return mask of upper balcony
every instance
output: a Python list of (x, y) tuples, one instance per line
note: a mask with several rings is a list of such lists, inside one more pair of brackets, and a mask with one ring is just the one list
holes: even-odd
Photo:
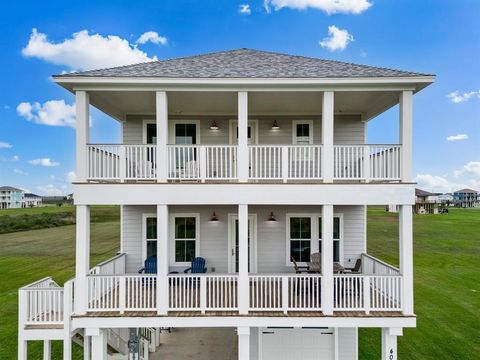
[[(310, 183), (411, 182), (411, 156), (412, 90), (306, 91), (217, 91), (77, 91), (77, 179), (78, 183), (99, 182), (153, 182), (276, 183)], [(90, 102), (122, 122), (121, 141), (117, 144), (90, 143), (88, 122)], [(367, 121), (396, 104), (400, 104), (398, 141), (392, 144), (367, 144)]]
[[(323, 181), (322, 170), (322, 145), (248, 145), (248, 166), (247, 173), (249, 182), (281, 182), (306, 181), (319, 182)], [(218, 182), (239, 182), (238, 145), (172, 145), (168, 144), (167, 149), (167, 180), (172, 182), (185, 181)], [(87, 181), (157, 181), (157, 145), (89, 144), (87, 148)], [(381, 182), (399, 182), (401, 178), (401, 145), (334, 145), (334, 157), (324, 160), (333, 163), (333, 181)]]

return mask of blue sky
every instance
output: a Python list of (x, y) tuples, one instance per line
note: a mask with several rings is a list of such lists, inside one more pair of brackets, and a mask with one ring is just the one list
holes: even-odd
[[(136, 59), (160, 59), (244, 47), (375, 65), (437, 74), (437, 82), (414, 97), (414, 173), (421, 187), (436, 191), (448, 191), (464, 186), (480, 189), (480, 1), (415, 0), (343, 0), (338, 2), (327, 0), (210, 1), (83, 1), (79, 2), (51, 1), (47, 4), (37, 1), (9, 2), (3, 5), (0, 14), (2, 55), (0, 59), (0, 184), (20, 187), (39, 194), (63, 194), (71, 190), (70, 182), (74, 177), (74, 131), (73, 96), (49, 80), (52, 74), (104, 65), (120, 64)], [(398, 108), (394, 108), (369, 123), (368, 140), (372, 143), (395, 143), (398, 138)], [(119, 138), (119, 124), (97, 111), (93, 111), (92, 142), (116, 142)], [(92, 56), (98, 49), (104, 55), (102, 60)]]

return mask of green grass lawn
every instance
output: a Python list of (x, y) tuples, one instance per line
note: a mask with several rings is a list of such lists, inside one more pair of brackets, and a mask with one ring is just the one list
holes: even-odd
[[(416, 329), (405, 329), (403, 337), (399, 338), (399, 359), (478, 359), (480, 351), (480, 282), (477, 277), (480, 273), (480, 209), (452, 209), (448, 215), (420, 215), (414, 217), (415, 310), (418, 320)], [(0, 349), (1, 359), (14, 359), (16, 355), (17, 311), (17, 291), (19, 287), (46, 276), (52, 276), (60, 284), (74, 275), (75, 230), (73, 225), (52, 228), (4, 234), (0, 234)], [(398, 218), (396, 214), (386, 213), (383, 207), (368, 208), (368, 252), (392, 264), (398, 264)], [(91, 265), (113, 256), (119, 248), (119, 216), (117, 207), (94, 207), (92, 211), (91, 244)], [(380, 331), (376, 329), (360, 329), (360, 359), (380, 358)], [(29, 347), (29, 358), (41, 359), (41, 344), (33, 342)], [(40, 209), (0, 210), (0, 215), (10, 211), (15, 216), (26, 212), (41, 213)], [(61, 358), (61, 343), (54, 344), (53, 359)], [(74, 359), (81, 359), (81, 348), (74, 347)], [(54, 212), (63, 209), (52, 207), (43, 209)], [(73, 212), (73, 208), (63, 208)]]
[[(17, 344), (17, 327), (18, 295), (17, 290), (24, 285), (47, 276), (51, 276), (60, 284), (74, 276), (75, 260), (75, 225), (70, 225), (52, 228), (18, 232), (0, 235), (0, 359), (15, 359)], [(103, 220), (93, 222), (91, 228), (91, 264), (94, 265), (113, 256), (119, 249), (120, 228), (119, 223), (119, 207), (92, 207), (92, 219)], [(29, 359), (42, 359), (42, 344), (38, 342), (29, 342)], [(52, 359), (61, 359), (61, 342), (53, 344)], [(14, 209), (15, 216), (19, 216), (26, 212), (38, 213), (38, 209)], [(81, 349), (74, 347), (75, 359), (81, 359)], [(58, 211), (63, 208), (40, 208)], [(110, 221), (114, 216), (117, 221)], [(1, 213), (12, 211), (7, 209)], [(70, 207), (69, 211), (73, 211), (73, 207)]]
[[(480, 209), (450, 209), (450, 214), (430, 215), (414, 215), (414, 260), (415, 312), (417, 316), (417, 329), (404, 329), (404, 336), (399, 338), (399, 359), (479, 359), (480, 347)], [(368, 252), (392, 264), (398, 265), (398, 215), (386, 213), (384, 208), (369, 208), (368, 217)], [(360, 329), (360, 359), (380, 358), (380, 332), (376, 329)]]

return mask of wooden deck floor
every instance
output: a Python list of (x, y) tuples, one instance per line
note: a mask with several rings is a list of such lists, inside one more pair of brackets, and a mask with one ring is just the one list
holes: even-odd
[[(321, 311), (290, 311), (286, 314), (279, 311), (251, 311), (246, 315), (241, 315), (236, 311), (207, 311), (203, 314), (199, 311), (170, 311), (167, 315), (163, 315), (169, 317), (233, 317), (239, 316), (246, 317), (318, 317), (327, 317)], [(155, 317), (160, 316), (154, 311), (127, 311), (122, 314), (116, 311), (92, 311), (83, 316), (73, 316), (76, 317)], [(393, 311), (372, 311), (368, 314), (362, 311), (336, 311), (332, 317), (404, 317), (403, 312)]]

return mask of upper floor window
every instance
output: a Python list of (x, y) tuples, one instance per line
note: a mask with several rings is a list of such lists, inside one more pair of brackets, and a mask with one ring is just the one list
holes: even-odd
[[(333, 261), (335, 262), (339, 262), (340, 260), (340, 250), (341, 228), (341, 218), (338, 216), (334, 216), (333, 223)], [(321, 216), (318, 220), (319, 232), (318, 236), (319, 238), (319, 251), (321, 254), (322, 250), (322, 219)]]
[(148, 216), (145, 221), (146, 231), (145, 230), (146, 238), (146, 258), (152, 257), (157, 255), (157, 218), (152, 216)]

